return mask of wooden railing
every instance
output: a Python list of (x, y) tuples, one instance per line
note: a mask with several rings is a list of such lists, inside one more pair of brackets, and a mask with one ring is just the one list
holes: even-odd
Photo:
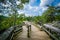
[(42, 28), (45, 32), (49, 34), (53, 39), (54, 40), (60, 40), (60, 29), (48, 24), (44, 24)]
[(12, 40), (15, 33), (19, 31), (22, 31), (22, 26), (18, 25), (18, 26), (11, 27), (1, 34), (0, 35), (0, 40)]

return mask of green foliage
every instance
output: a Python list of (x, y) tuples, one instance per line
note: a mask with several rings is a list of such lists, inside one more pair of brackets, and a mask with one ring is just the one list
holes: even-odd
[(6, 28), (4, 29), (8, 28), (8, 24), (9, 26), (7, 19), (9, 18), (1, 15), (0, 16), (0, 20), (1, 18), (0, 23), (0, 30), (4, 30), (2, 29)]
[(23, 9), (24, 6), (21, 4), (16, 6), (20, 9)]
[(29, 0), (20, 0), (21, 2), (21, 4), (17, 5), (17, 8), (22, 9), (23, 9), (24, 5), (23, 7), (23, 4), (28, 3), (29, 3)]
[(14, 26), (14, 22), (16, 26), (17, 25), (20, 25), (22, 22), (23, 24), (23, 22), (25, 19), (25, 15), (23, 14), (17, 14), (16, 12), (16, 22), (13, 20), (15, 19), (14, 14), (9, 14), (9, 17), (4, 16), (0, 15), (0, 20), (1, 18), (0, 23), (0, 30), (3, 30), (8, 28), (12, 26)]
[(33, 21), (36, 22), (49, 23), (53, 22), (54, 21), (60, 21), (60, 10), (59, 12), (60, 8), (56, 8), (51, 6), (41, 15), (43, 16), (37, 16), (33, 17)]
[(0, 22), (4, 20), (4, 19), (7, 18), (2, 15), (0, 15)]
[(60, 15), (56, 15), (55, 18), (56, 21), (60, 21)]
[(23, 2), (24, 4), (29, 2), (29, 0), (21, 0), (22, 4)]
[(54, 20), (53, 15), (50, 14), (54, 14), (52, 12), (52, 10), (48, 10), (44, 12), (42, 16), (43, 17), (43, 21), (46, 22), (52, 22)]
[(28, 16), (30, 17), (26, 17), (27, 22), (28, 21), (31, 21), (32, 19), (32, 17)]
[(4, 2), (4, 0), (0, 0), (0, 2)]
[[(10, 6), (10, 8), (13, 7), (11, 11), (15, 12), (15, 13), (9, 14), (9, 16), (7, 17), (6, 16), (0, 15), (0, 30), (3, 30), (6, 29), (12, 26), (15, 24), (15, 25), (18, 25), (21, 24), (25, 20), (25, 15), (23, 14), (20, 15), (17, 13), (17, 8), (19, 9), (23, 9), (23, 4), (28, 3), (29, 2), (29, 0), (21, 0), (21, 4), (17, 5), (15, 4), (16, 2), (14, 2), (14, 0), (8, 0), (9, 2), (12, 3), (13, 6)], [(4, 3), (5, 4), (6, 1), (5, 0), (0, 0), (0, 2)], [(15, 7), (18, 7), (15, 9)], [(14, 5), (15, 7), (13, 7)], [(3, 11), (2, 11), (3, 12)], [(2, 14), (3, 14), (3, 13)]]
[(50, 6), (52, 7), (47, 8), (49, 9), (45, 11), (42, 16), (43, 22), (46, 23), (55, 21), (59, 21), (60, 19), (60, 14), (59, 10), (54, 7)]
[(35, 16), (34, 15), (33, 20), (35, 23), (40, 22), (42, 22), (41, 17), (42, 16)]

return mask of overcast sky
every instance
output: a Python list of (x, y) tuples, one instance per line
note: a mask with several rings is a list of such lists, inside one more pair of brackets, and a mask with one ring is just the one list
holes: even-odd
[(42, 15), (42, 13), (46, 10), (47, 10), (48, 7), (46, 5), (59, 6), (60, 6), (60, 0), (30, 0), (29, 3), (24, 5), (24, 9), (22, 10), (17, 11), (19, 12), (19, 14), (25, 13), (24, 14), (27, 16), (35, 16)]

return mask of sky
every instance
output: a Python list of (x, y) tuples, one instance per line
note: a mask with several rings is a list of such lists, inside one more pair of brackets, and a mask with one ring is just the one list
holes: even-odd
[(30, 0), (29, 3), (25, 4), (23, 4), (24, 6), (23, 10), (19, 10), (18, 13), (21, 14), (25, 14), (27, 16), (36, 16), (40, 15), (40, 17), (43, 13), (44, 12), (49, 8), (45, 5), (57, 6), (60, 6), (60, 0)]

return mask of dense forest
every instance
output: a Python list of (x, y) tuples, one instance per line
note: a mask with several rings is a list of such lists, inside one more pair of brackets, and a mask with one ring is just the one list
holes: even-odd
[[(25, 0), (27, 1), (21, 0), (21, 4), (19, 5), (15, 5), (16, 3), (15, 4), (16, 0), (15, 2), (13, 0), (9, 0), (9, 1), (12, 5), (13, 6), (9, 5), (12, 7), (7, 6), (9, 7), (6, 7), (1, 5), (2, 4), (7, 5), (8, 2), (3, 0), (0, 0), (1, 3), (0, 2), (1, 7), (0, 9), (1, 9), (2, 9), (2, 6), (3, 8), (3, 10), (2, 10), (0, 10), (0, 32), (2, 30), (4, 30), (12, 26), (16, 25), (20, 25), (20, 24), (24, 22), (22, 21), (31, 21), (37, 23), (37, 22), (48, 23), (52, 23), (54, 21), (60, 21), (60, 7), (48, 6), (48, 9), (40, 16), (27, 16), (29, 17), (25, 16), (25, 14), (21, 14), (17, 13), (17, 10), (20, 9), (18, 8), (23, 9), (23, 5), (21, 5), (29, 2), (30, 1)], [(10, 10), (8, 11), (9, 8), (12, 10)], [(8, 9), (6, 10), (5, 11), (4, 9)], [(15, 8), (13, 7), (16, 6)], [(19, 1), (20, 0), (18, 0), (18, 1)], [(12, 2), (11, 3), (11, 1), (12, 1)], [(12, 9), (12, 8), (13, 8), (14, 9)], [(7, 11), (7, 12), (6, 13), (6, 11)], [(6, 14), (6, 15), (5, 16), (5, 14)], [(6, 16), (7, 15), (9, 16)]]

